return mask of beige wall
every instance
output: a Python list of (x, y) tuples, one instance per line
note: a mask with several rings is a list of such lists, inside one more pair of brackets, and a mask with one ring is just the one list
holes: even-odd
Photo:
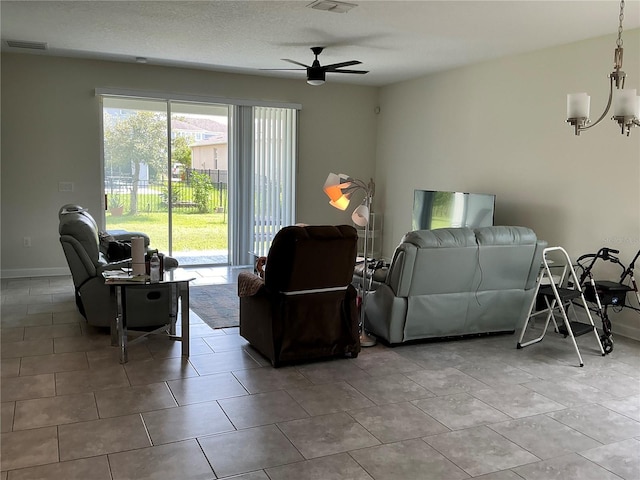
[[(612, 69), (614, 38), (610, 36), (481, 64), (381, 88), (377, 142), (376, 171), (377, 188), (376, 210), (384, 212), (384, 252), (389, 257), (404, 233), (411, 229), (411, 213), (414, 189), (454, 190), (497, 194), (495, 223), (529, 226), (552, 245), (563, 245), (574, 258), (604, 246), (620, 249), (622, 261), (628, 262), (640, 247), (640, 128), (635, 128), (630, 137), (622, 136), (610, 119), (577, 137), (565, 122), (567, 93), (585, 91), (591, 93), (592, 119), (598, 118), (605, 104), (608, 91), (607, 75)], [(640, 89), (640, 30), (625, 31), (627, 87)], [(614, 332), (618, 321), (623, 321), (626, 332), (640, 338), (640, 316), (627, 311), (628, 315), (615, 314)]]
[[(29, 55), (2, 54), (1, 96), (2, 173), (1, 186), (2, 276), (58, 274), (68, 271), (59, 241), (57, 211), (64, 203), (80, 203), (97, 216), (101, 213), (100, 112), (98, 99), (94, 95), (95, 87), (103, 87), (159, 91), (195, 95), (302, 103), (299, 124), (299, 154), (297, 196), (297, 221), (308, 223), (350, 223), (349, 213), (331, 209), (321, 188), (329, 171), (343, 171), (358, 177), (373, 176), (377, 89), (328, 82), (320, 87), (309, 87), (302, 77), (298, 80), (286, 80), (246, 75), (235, 75), (196, 70)], [(75, 183), (75, 191), (69, 194), (57, 191), (59, 181)], [(23, 248), (23, 236), (32, 238), (32, 248)]]

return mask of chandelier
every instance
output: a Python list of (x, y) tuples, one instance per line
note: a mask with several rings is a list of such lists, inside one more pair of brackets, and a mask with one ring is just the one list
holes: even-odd
[(629, 136), (631, 127), (640, 125), (640, 97), (636, 93), (636, 89), (624, 89), (626, 73), (621, 70), (623, 61), (623, 44), (622, 37), (625, 1), (621, 0), (620, 7), (618, 34), (614, 56), (614, 71), (609, 75), (610, 83), (610, 89), (608, 101), (604, 111), (598, 119), (592, 123), (589, 118), (590, 102), (590, 97), (586, 92), (567, 94), (567, 122), (575, 128), (575, 135), (580, 135), (581, 131), (594, 127), (604, 119), (613, 104), (613, 114), (612, 119), (618, 123), (622, 134)]

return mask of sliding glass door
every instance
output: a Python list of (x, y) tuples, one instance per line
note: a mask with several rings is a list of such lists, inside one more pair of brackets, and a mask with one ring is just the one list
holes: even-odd
[(103, 127), (104, 187), (107, 230), (118, 230), (141, 231), (149, 234), (155, 246), (166, 252), (169, 247), (168, 215), (169, 211), (163, 201), (168, 185), (168, 159), (167, 124), (168, 120), (166, 102), (149, 100), (110, 98), (103, 98)]
[(224, 105), (185, 103), (116, 97), (104, 97), (103, 103), (104, 147), (104, 184), (107, 212), (105, 217), (107, 230), (124, 230), (145, 232), (150, 236), (153, 246), (177, 258), (184, 266), (228, 264), (228, 150), (227, 146), (228, 106)]
[(228, 182), (229, 176), (228, 133), (229, 106), (223, 105), (179, 102), (170, 101), (170, 124), (172, 149), (171, 160), (171, 172), (169, 184), (172, 194), (170, 206), (170, 221), (172, 255), (178, 259), (181, 265), (210, 265), (229, 264), (228, 240), (229, 236)]
[(177, 258), (182, 266), (222, 265), (245, 265), (251, 262), (251, 253), (262, 255), (267, 253), (274, 235), (281, 227), (294, 223), (297, 119), (297, 108), (242, 105), (151, 98), (102, 93), (105, 220), (107, 230), (141, 231), (149, 234), (153, 246)]

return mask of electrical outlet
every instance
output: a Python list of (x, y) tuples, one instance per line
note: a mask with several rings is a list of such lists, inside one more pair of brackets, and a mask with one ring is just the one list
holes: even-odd
[(29, 248), (32, 246), (31, 237), (23, 237), (23, 247), (28, 248)]

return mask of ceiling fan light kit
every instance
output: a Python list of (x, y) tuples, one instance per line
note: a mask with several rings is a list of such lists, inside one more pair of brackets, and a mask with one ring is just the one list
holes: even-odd
[(326, 75), (324, 71), (315, 69), (315, 70), (309, 68), (307, 72), (307, 82), (309, 85), (318, 86), (324, 84), (326, 79)]
[(596, 121), (591, 123), (589, 118), (590, 104), (590, 96), (583, 92), (567, 94), (567, 118), (566, 122), (571, 124), (575, 130), (575, 135), (580, 135), (581, 131), (594, 127), (604, 119), (613, 104), (613, 114), (612, 119), (617, 122), (623, 135), (629, 136), (631, 128), (635, 126), (640, 126), (640, 97), (635, 89), (624, 89), (626, 74), (621, 70), (623, 58), (623, 44), (622, 37), (625, 1), (622, 0), (620, 4), (618, 35), (614, 52), (614, 71), (609, 75), (610, 87), (608, 101), (604, 111)]
[(307, 83), (310, 85), (316, 86), (324, 84), (326, 79), (326, 73), (365, 74), (369, 71), (359, 70), (346, 70), (342, 68), (346, 67), (361, 64), (362, 62), (355, 60), (331, 64), (329, 65), (321, 65), (317, 57), (323, 52), (324, 47), (318, 46), (316, 47), (310, 47), (315, 57), (314, 62), (310, 66), (294, 60), (288, 59), (282, 59), (282, 60), (299, 66), (304, 68), (286, 69), (266, 69), (269, 70), (306, 70), (307, 74)]

